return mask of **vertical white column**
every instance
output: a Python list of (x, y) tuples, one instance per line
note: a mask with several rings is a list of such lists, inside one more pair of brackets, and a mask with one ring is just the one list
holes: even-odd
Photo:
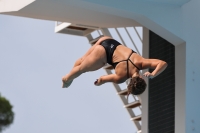
[[(148, 81), (146, 78), (145, 82), (146, 80), (147, 86), (146, 91), (142, 94), (140, 96), (140, 101), (142, 104), (142, 123), (141, 130), (142, 128), (142, 133), (148, 133), (148, 103), (149, 99), (148, 94), (149, 92)], [(149, 30), (147, 28), (143, 27), (143, 41), (142, 56), (145, 58), (149, 58)], [(149, 70), (143, 70), (142, 73), (146, 72), (147, 71)]]
[(186, 126), (185, 128), (186, 120), (186, 106), (185, 108), (186, 102), (186, 46), (184, 42), (183, 44), (177, 45), (175, 45), (175, 133), (186, 133)]

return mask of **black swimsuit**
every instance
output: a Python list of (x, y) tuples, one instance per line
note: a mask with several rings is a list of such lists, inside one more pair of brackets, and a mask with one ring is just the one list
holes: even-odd
[(128, 72), (129, 73), (128, 61), (130, 61), (139, 71), (140, 69), (130, 60), (130, 56), (134, 53), (136, 53), (136, 52), (132, 50), (131, 54), (129, 55), (128, 59), (117, 62), (114, 62), (113, 64), (112, 60), (113, 54), (117, 46), (121, 45), (119, 42), (113, 39), (107, 39), (103, 41), (100, 43), (104, 48), (105, 48), (107, 57), (107, 63), (111, 65), (115, 68), (118, 63), (125, 61), (127, 61), (127, 77), (129, 77), (128, 74), (129, 76)]

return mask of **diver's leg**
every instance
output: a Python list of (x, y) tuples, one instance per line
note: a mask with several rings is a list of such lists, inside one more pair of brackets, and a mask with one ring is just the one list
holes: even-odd
[(87, 52), (85, 55), (76, 61), (70, 73), (63, 77), (62, 76), (63, 86), (61, 87), (65, 88), (69, 87), (73, 81), (73, 79), (81, 75), (82, 74), (79, 69), (80, 69), (80, 66), (84, 59), (89, 55), (90, 55), (90, 54), (96, 46), (97, 45), (93, 45)]
[(105, 36), (103, 37), (102, 37), (89, 49), (81, 59), (82, 62), (89, 54), (90, 56), (90, 53), (94, 50), (96, 46), (100, 45), (103, 40), (107, 39), (111, 39), (111, 37)]
[(79, 59), (75, 62), (73, 67), (75, 67), (81, 64), (82, 60), (82, 58)]
[(63, 84), (63, 88), (66, 88), (70, 86), (73, 80), (79, 76), (83, 73), (90, 71), (94, 71), (104, 66), (104, 65), (106, 61), (106, 55), (105, 50), (102, 46), (98, 46), (98, 44), (89, 55), (85, 57), (85, 58), (81, 63), (81, 64), (74, 67), (72, 69), (69, 74), (68, 74), (62, 78)]
[(75, 62), (73, 67), (75, 67), (81, 64), (84, 59), (91, 53), (96, 46), (97, 45), (94, 45), (86, 52), (87, 53)]
[(106, 62), (106, 54), (105, 50), (102, 46), (98, 45), (97, 45), (93, 51), (84, 59), (80, 65), (80, 71), (84, 72), (93, 71), (97, 70), (104, 66)]
[(61, 87), (65, 88), (69, 87), (73, 81), (73, 79), (74, 79), (81, 75), (82, 73), (80, 70), (80, 65), (74, 67), (72, 67), (74, 68), (70, 71), (71, 72), (62, 78), (63, 84), (63, 86)]

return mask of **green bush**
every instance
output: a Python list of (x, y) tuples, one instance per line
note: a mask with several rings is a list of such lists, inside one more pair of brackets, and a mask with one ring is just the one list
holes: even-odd
[(9, 127), (9, 125), (13, 123), (14, 118), (14, 114), (12, 110), (12, 106), (8, 100), (0, 95), (0, 132), (2, 132), (5, 128)]

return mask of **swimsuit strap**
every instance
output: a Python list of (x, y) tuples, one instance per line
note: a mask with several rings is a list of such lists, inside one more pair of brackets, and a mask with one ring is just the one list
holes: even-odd
[(127, 61), (127, 78), (129, 78), (129, 70), (128, 63), (128, 59)]
[(129, 69), (128, 64), (128, 60), (131, 60), (129, 59), (134, 52), (133, 50), (126, 61), (127, 61), (127, 78), (129, 78)]
[(140, 70), (130, 59), (131, 55), (134, 53), (136, 53), (132, 50), (131, 54), (129, 56), (126, 60), (122, 60), (118, 62), (113, 63), (111, 64), (115, 67), (118, 63), (125, 61), (127, 62), (127, 78), (129, 78), (129, 72), (128, 61), (130, 61), (132, 65), (134, 65), (140, 72)]
[(131, 54), (129, 56), (126, 60), (122, 60), (118, 62), (114, 62), (116, 63), (119, 63), (124, 61), (128, 61), (130, 57), (133, 53), (136, 53), (132, 50)]
[(140, 71), (140, 69), (129, 59), (128, 59), (132, 64), (133, 65)]
[[(128, 62), (129, 60), (132, 64), (133, 65), (140, 71), (140, 70), (130, 59), (131, 55), (136, 52), (133, 51), (132, 49), (132, 53), (131, 53), (126, 61), (127, 61), (127, 78), (129, 78), (129, 71)], [(125, 60), (124, 59), (124, 61), (125, 61)]]

